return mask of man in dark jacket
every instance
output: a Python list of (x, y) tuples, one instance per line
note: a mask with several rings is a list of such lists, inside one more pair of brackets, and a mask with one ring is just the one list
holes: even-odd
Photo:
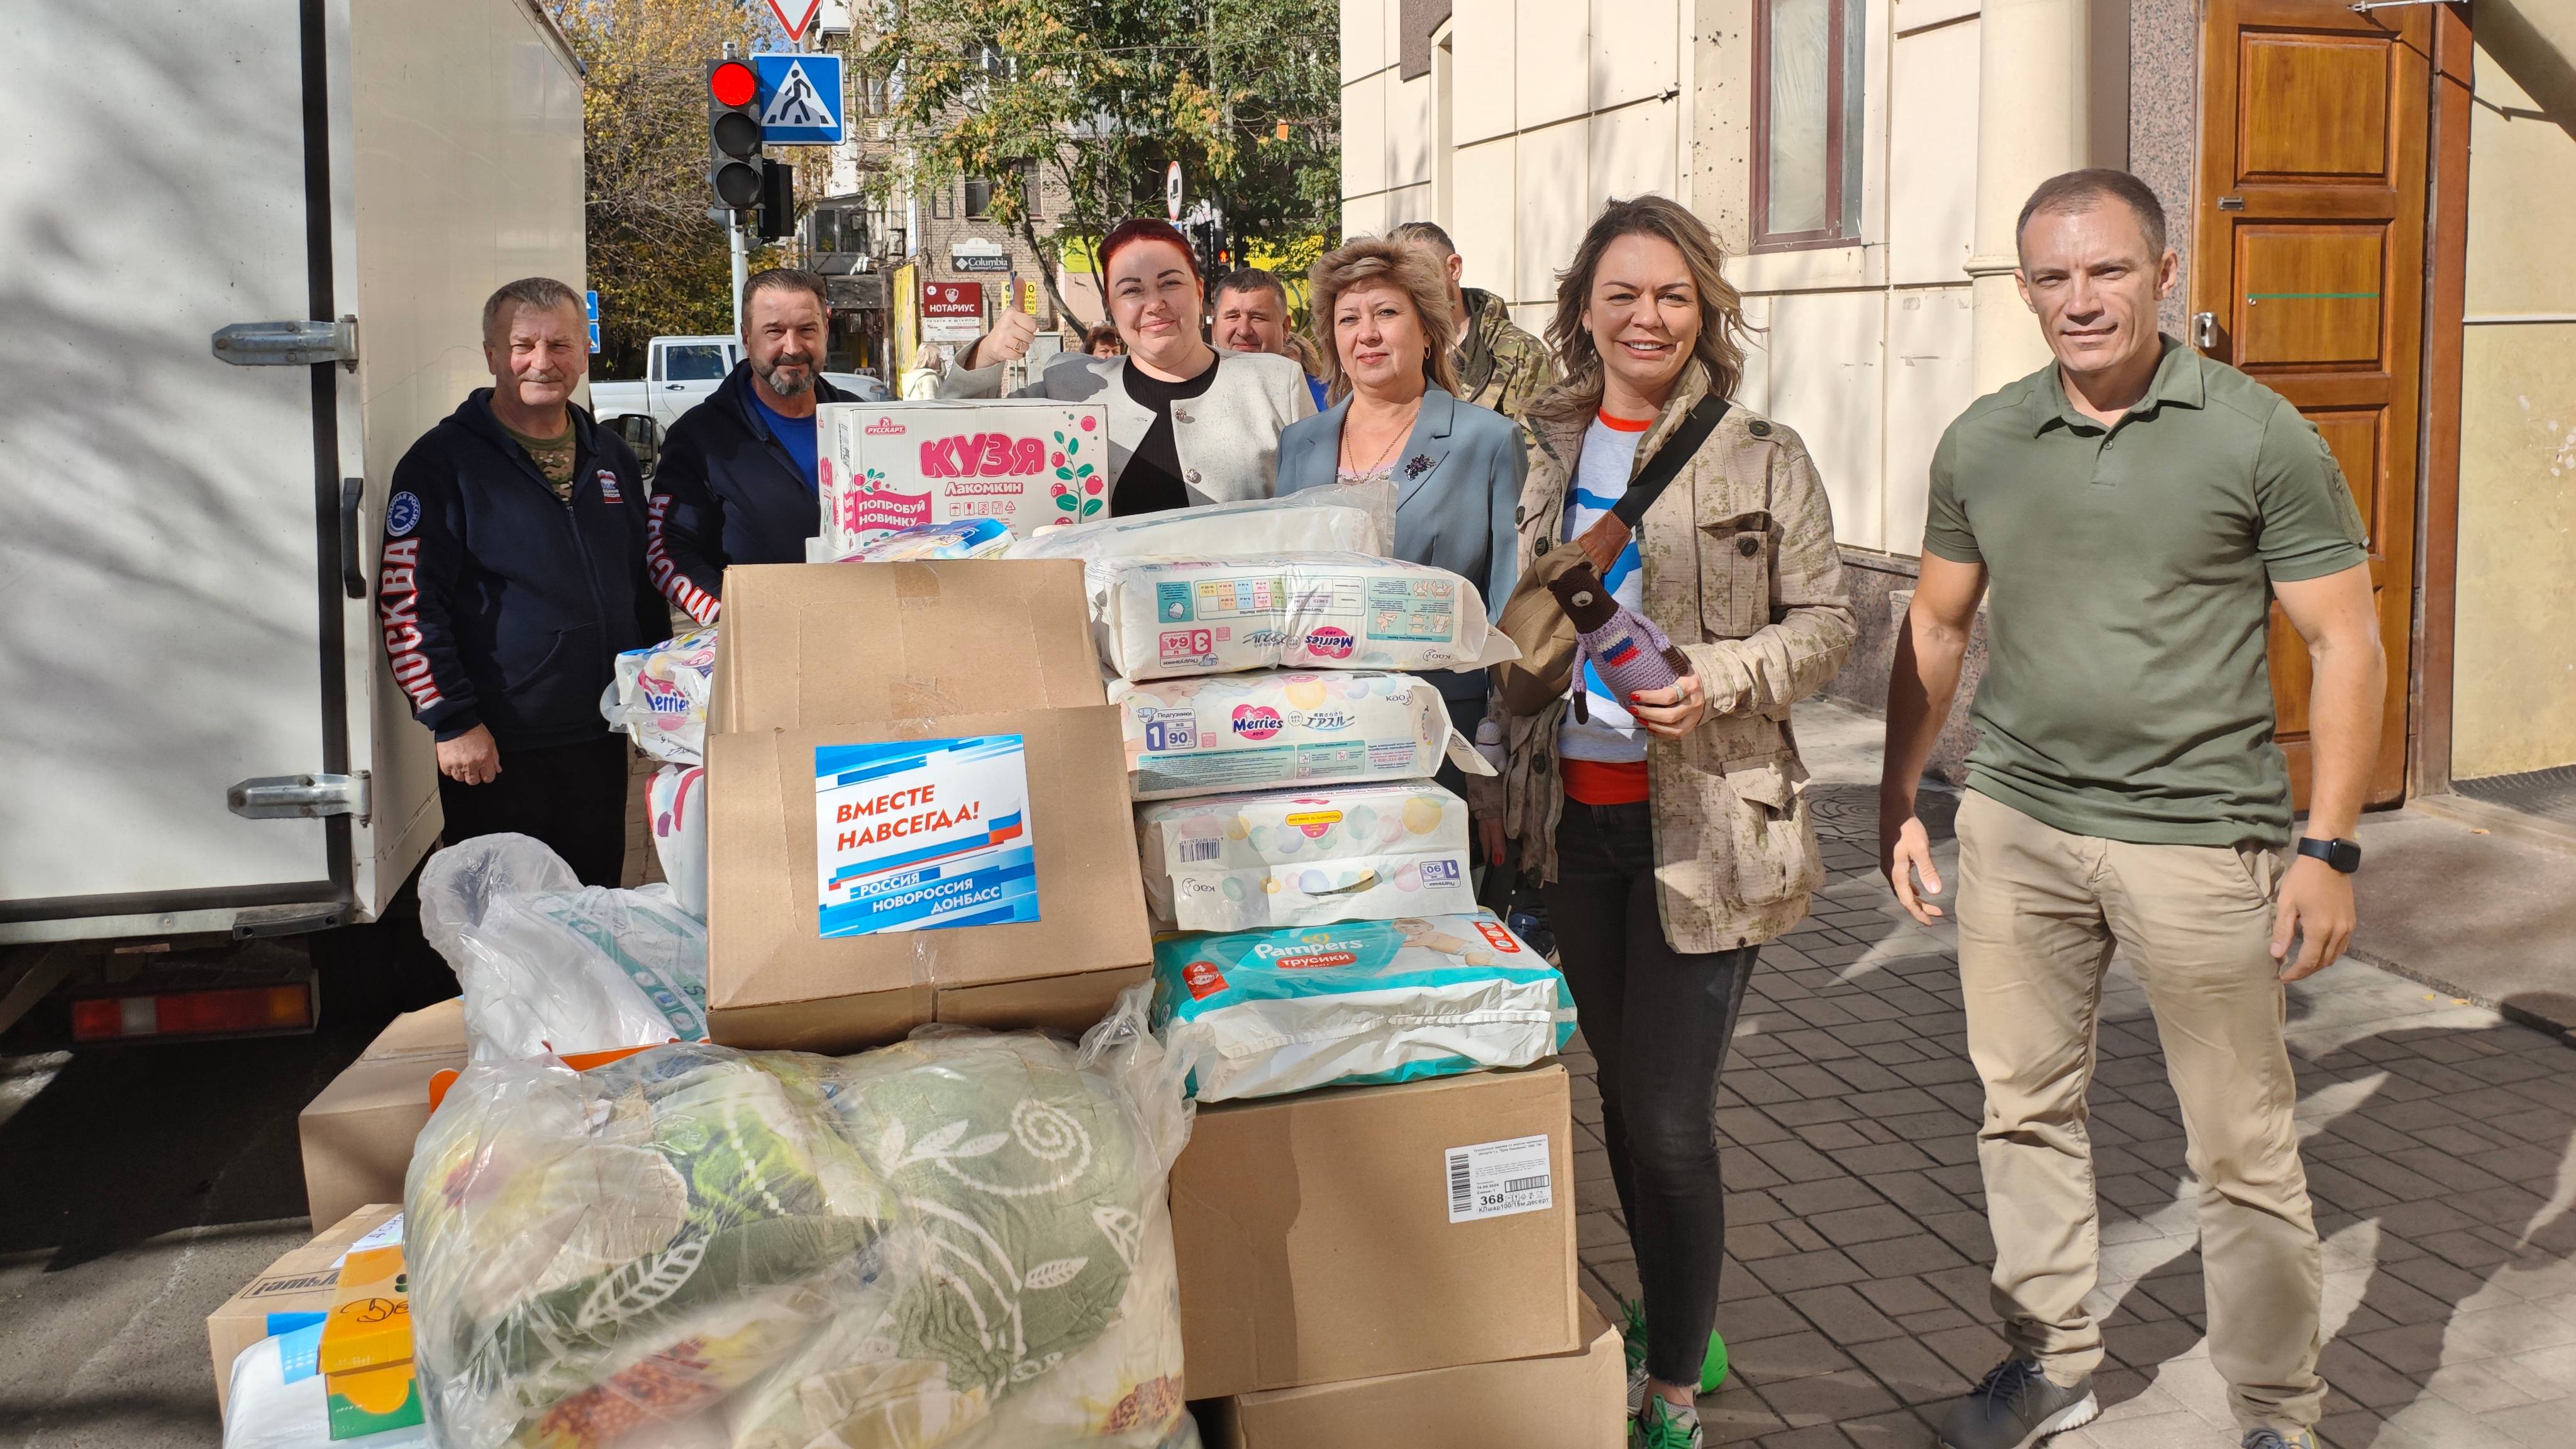
[(670, 616), (644, 569), (646, 496), (632, 452), (568, 399), (587, 367), (586, 324), (579, 294), (552, 278), (508, 283), (485, 304), (484, 345), (495, 386), (477, 390), (409, 450), (396, 468), (385, 516), (378, 603), (393, 676), (409, 696), (415, 718), (435, 732), (447, 842), (507, 831), (530, 835), (556, 850), (586, 884), (618, 886), (624, 863), (629, 758), (624, 740), (608, 730), (599, 706), (618, 653), (666, 638)]
[(821, 379), (830, 314), (823, 279), (810, 272), (777, 267), (748, 278), (742, 301), (744, 359), (714, 393), (675, 422), (661, 451), (650, 518), (649, 566), (653, 580), (674, 605), (703, 625), (718, 620), (723, 569), (728, 565), (805, 562), (805, 541), (820, 533), (816, 404), (857, 400)]

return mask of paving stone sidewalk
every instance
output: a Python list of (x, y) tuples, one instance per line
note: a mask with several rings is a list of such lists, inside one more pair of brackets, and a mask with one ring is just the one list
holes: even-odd
[[(1874, 872), (1875, 721), (1828, 706), (1800, 711), (1831, 880), (1802, 929), (1765, 949), (1724, 1080), (1718, 1123), (1728, 1192), (1728, 1252), (1720, 1322), (1736, 1371), (1701, 1407), (1710, 1442), (1789, 1449), (1925, 1447), (1941, 1409), (2003, 1355), (1986, 1286), (1991, 1253), (1973, 1137), (1983, 1098), (1967, 1058), (1951, 930), (1920, 928), (1897, 911)], [(2291, 988), (2289, 1036), (2302, 1094), (2297, 1116), (2324, 1248), (2327, 1415), (2319, 1436), (2342, 1449), (2566, 1449), (2576, 1441), (2576, 1049), (2393, 974), (2350, 960)], [(2050, 1441), (2056, 1449), (2188, 1449), (2238, 1443), (2223, 1384), (2207, 1359), (2201, 1261), (2184, 1139), (2144, 993), (2122, 964), (2105, 987), (2091, 1126), (2102, 1206), (2102, 1281), (2092, 1301), (2107, 1327), (2099, 1422)], [(1638, 1290), (1599, 1131), (1599, 1098), (1576, 1042), (1577, 1192), (1587, 1284), (1604, 1301)], [(1938, 802), (1926, 801), (1926, 823), (1947, 836)]]

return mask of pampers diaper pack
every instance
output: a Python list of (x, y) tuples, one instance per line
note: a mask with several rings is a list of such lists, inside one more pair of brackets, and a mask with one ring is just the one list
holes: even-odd
[(1137, 814), (1147, 902), (1161, 927), (1195, 931), (1229, 931), (1473, 912), (1476, 907), (1470, 876), (1468, 810), (1455, 794), (1428, 780), (1312, 791), (1225, 795), (1147, 804)]
[(1486, 1068), (1528, 1065), (1558, 1051), (1576, 1027), (1572, 1000), (1558, 971), (1488, 912), (1231, 934), (1170, 936), (1156, 942), (1154, 1021), (1168, 1048), (1191, 1070), (1193, 1093), (1200, 1102), (1277, 1095), (1327, 1086), (1395, 1082)]
[(1508, 636), (1490, 628), (1484, 602), (1472, 582), (1446, 570), (1354, 553), (1313, 553), (1191, 558), (1108, 559), (1091, 564), (1103, 659), (1123, 678), (1138, 681), (1278, 667), (1341, 669), (1474, 669), (1519, 657)]
[(1453, 727), (1437, 688), (1415, 676), (1374, 671), (1276, 671), (1108, 685), (1109, 703), (1119, 706), (1132, 799), (1151, 800), (1288, 786), (1370, 783), (1429, 778), (1446, 758), (1469, 774), (1490, 775), (1495, 771)]

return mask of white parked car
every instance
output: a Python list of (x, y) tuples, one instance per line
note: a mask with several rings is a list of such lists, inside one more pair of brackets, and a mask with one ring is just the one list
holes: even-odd
[(656, 336), (649, 344), (647, 375), (643, 381), (589, 381), (592, 414), (605, 423), (626, 416), (649, 417), (665, 432), (680, 416), (712, 394), (740, 358), (739, 338), (720, 336)]

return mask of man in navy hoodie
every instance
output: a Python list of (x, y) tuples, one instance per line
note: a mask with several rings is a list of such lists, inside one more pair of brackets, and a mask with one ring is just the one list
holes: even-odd
[(627, 743), (609, 730), (598, 707), (619, 653), (667, 638), (670, 618), (644, 567), (646, 494), (630, 449), (568, 400), (587, 368), (586, 324), (580, 295), (557, 280), (530, 277), (501, 287), (483, 309), (484, 352), (494, 378), (414, 444), (397, 466), (385, 514), (378, 605), (392, 671), (419, 721), (435, 732), (446, 842), (502, 832), (526, 833), (557, 851), (586, 885), (618, 886), (623, 872), (628, 775)]
[(742, 299), (743, 359), (716, 391), (673, 424), (657, 464), (648, 558), (652, 578), (674, 605), (703, 625), (718, 621), (722, 570), (729, 564), (802, 563), (806, 541), (820, 532), (816, 404), (857, 400), (822, 379), (829, 319), (825, 283), (812, 272), (776, 267), (748, 277)]

